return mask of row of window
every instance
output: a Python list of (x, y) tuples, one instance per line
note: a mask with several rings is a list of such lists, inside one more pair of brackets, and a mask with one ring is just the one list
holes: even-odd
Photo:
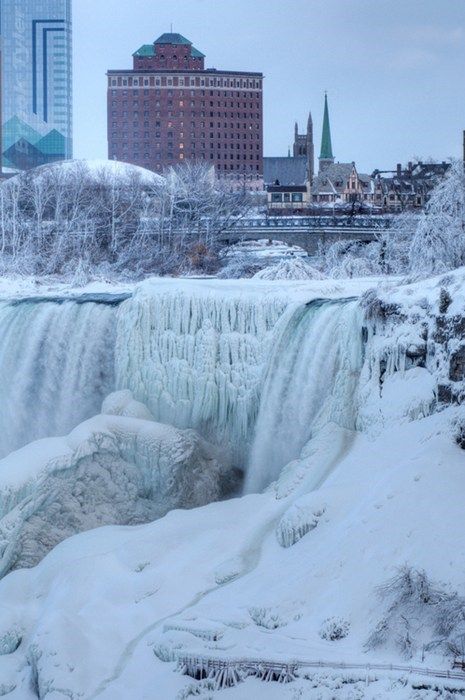
[[(187, 96), (184, 90), (165, 90), (155, 89), (155, 91), (147, 89), (143, 89), (143, 96), (148, 96), (154, 93), (156, 97), (167, 94), (168, 97), (176, 96), (176, 98), (181, 98)], [(251, 99), (255, 96), (259, 100), (261, 93), (257, 92), (255, 94), (244, 92), (242, 93), (237, 90), (236, 95), (237, 98), (244, 98)], [(132, 91), (128, 90), (112, 89), (111, 94), (114, 96), (127, 96)], [(206, 96), (206, 91), (190, 90), (189, 93), (190, 97), (200, 96)], [(137, 89), (133, 89), (132, 92), (133, 97), (138, 97), (142, 94), (142, 90)], [(234, 97), (234, 93), (230, 91), (223, 91), (223, 97), (228, 98)], [(216, 96), (221, 98), (221, 91), (217, 91)], [(209, 97), (214, 97), (214, 91), (210, 91)]]
[(202, 78), (190, 76), (156, 77), (148, 78), (144, 76), (134, 77), (119, 76), (109, 78), (111, 87), (148, 86), (155, 84), (155, 86), (192, 86), (209, 87), (253, 89), (261, 89), (261, 80), (233, 78)]
[[(260, 131), (259, 133), (260, 125), (255, 123), (255, 131), (253, 131), (252, 125), (242, 124), (242, 131), (240, 133), (241, 125), (236, 123), (236, 134), (231, 134), (230, 139), (239, 138), (241, 133), (243, 138), (247, 138), (247, 134), (252, 139), (260, 139)], [(130, 123), (126, 120), (121, 122), (114, 121), (110, 124), (112, 129), (128, 129)], [(138, 119), (132, 122), (132, 126), (136, 129), (143, 126), (146, 129), (154, 127), (153, 122), (151, 125), (146, 119), (142, 125)], [(166, 125), (168, 129), (175, 127), (184, 128), (184, 122), (180, 122), (177, 124), (169, 120)], [(201, 122), (201, 128), (205, 128), (205, 123)], [(221, 138), (227, 138), (227, 134), (225, 132)], [(218, 123), (218, 129), (221, 129), (221, 124)], [(225, 124), (224, 129), (228, 128), (227, 124)], [(155, 125), (159, 123), (155, 121)], [(247, 130), (247, 133), (242, 133)], [(161, 128), (156, 126), (155, 126), (155, 128)]]
[[(209, 140), (217, 140), (219, 144), (227, 142), (231, 142), (231, 147), (234, 147), (233, 143), (240, 139), (241, 135), (239, 134), (231, 134), (228, 138), (228, 135), (219, 133), (215, 135), (213, 132), (209, 132)], [(127, 139), (131, 137), (128, 131), (125, 130), (121, 131), (112, 131), (111, 134), (112, 138), (117, 138)], [(153, 137), (157, 140), (162, 139), (162, 131), (156, 131), (150, 135), (150, 132), (143, 132), (143, 138), (146, 139)], [(256, 141), (259, 140), (258, 136), (253, 134), (242, 134), (242, 139), (243, 147), (247, 148), (245, 141), (250, 140)], [(190, 133), (190, 137), (193, 141), (197, 138), (204, 139), (208, 138), (206, 132), (196, 133)], [(168, 131), (163, 136), (164, 138), (171, 139), (175, 138), (172, 131)], [(137, 139), (141, 138), (139, 130), (132, 133), (132, 138)], [(179, 139), (187, 138), (184, 132), (179, 132)], [(236, 142), (236, 148), (240, 148), (240, 144)], [(251, 143), (249, 148), (253, 149), (253, 144)], [(259, 144), (255, 144), (258, 150)]]
[(299, 192), (297, 193), (272, 193), (271, 198), (272, 203), (292, 202), (297, 203), (303, 202), (303, 193)]
[[(146, 100), (142, 101), (134, 99), (131, 106), (136, 109), (147, 108), (155, 106), (160, 108), (161, 104), (160, 100)], [(128, 99), (120, 100), (113, 99), (110, 105), (113, 107), (128, 108)], [(249, 102), (249, 109), (252, 110), (260, 109), (260, 103)], [(184, 100), (179, 100), (175, 106), (182, 108), (187, 105)], [(230, 101), (230, 107), (240, 108), (241, 104), (238, 102)], [(162, 106), (173, 107), (173, 100), (169, 99)], [(221, 101), (217, 101), (217, 107), (221, 108), (221, 106), (228, 107), (227, 101), (222, 105)], [(199, 105), (198, 101), (197, 102), (193, 100), (189, 102), (191, 107), (195, 107)], [(247, 103), (243, 102), (241, 106), (247, 110)], [(200, 106), (205, 107), (206, 103), (202, 99)], [(214, 108), (214, 102), (210, 100), (209, 106)]]
[[(167, 142), (167, 148), (171, 150), (175, 149), (184, 150), (185, 146), (183, 142), (176, 145), (172, 142)], [(190, 149), (194, 150), (199, 147), (204, 151), (207, 147), (205, 142), (200, 142), (200, 144), (193, 142), (190, 145)], [(254, 150), (253, 144), (250, 144), (249, 149), (247, 149), (247, 144), (243, 144), (242, 151), (256, 151), (260, 152), (260, 146), (257, 144)], [(220, 143), (212, 143), (209, 144), (209, 149), (213, 151), (216, 147), (221, 152), (222, 144)], [(234, 144), (223, 144), (223, 148), (225, 150), (233, 149), (232, 152), (234, 151)], [(131, 144), (133, 148), (139, 148), (140, 141), (133, 141)], [(122, 141), (122, 146), (125, 150), (129, 147), (129, 141)], [(147, 140), (144, 144), (144, 148), (151, 148), (153, 144)], [(161, 148), (160, 142), (155, 144), (155, 150), (160, 150)], [(118, 143), (117, 139), (112, 141), (113, 145), (116, 147)], [(236, 144), (236, 151), (241, 150), (240, 144)], [(113, 135), (113, 139), (118, 138)]]
[[(249, 156), (245, 154), (225, 153), (210, 151), (209, 156), (210, 159), (225, 160), (248, 161), (256, 161), (260, 159), (260, 154), (250, 154)], [(172, 150), (167, 150), (165, 154), (163, 151), (155, 152), (154, 156), (156, 160), (161, 160), (163, 156), (171, 160), (174, 156), (174, 149)], [(122, 152), (124, 156), (127, 156), (129, 149), (127, 144), (123, 144), (121, 148), (119, 147), (118, 143), (114, 142), (111, 145), (113, 152)], [(139, 145), (133, 144), (133, 155), (139, 157)], [(150, 149), (144, 145), (144, 152), (147, 156), (150, 155)], [(195, 157), (195, 149), (191, 149), (190, 157)], [(200, 153), (202, 158), (206, 157), (206, 152), (202, 150)], [(179, 156), (183, 155), (182, 151)]]
[[(254, 121), (257, 129), (260, 121), (260, 117), (259, 113), (232, 113), (211, 112), (209, 114), (209, 118), (237, 119), (241, 120)], [(128, 118), (130, 117), (134, 119), (139, 117), (139, 111), (133, 111), (130, 112), (126, 109), (121, 110), (111, 109), (111, 115), (114, 119), (119, 116)], [(169, 118), (183, 118), (188, 115), (183, 111), (177, 113), (170, 110), (166, 115)], [(194, 111), (191, 110), (190, 117), (201, 116), (199, 117), (204, 118), (208, 115), (203, 111), (198, 114)], [(147, 110), (143, 110), (143, 115), (145, 118), (153, 116), (153, 112)], [(155, 111), (155, 117), (162, 117), (162, 112), (160, 111)]]

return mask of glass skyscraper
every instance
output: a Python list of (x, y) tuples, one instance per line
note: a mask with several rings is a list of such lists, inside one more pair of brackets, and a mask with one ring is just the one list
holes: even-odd
[(22, 170), (47, 163), (72, 158), (72, 51), (71, 0), (0, 0), (1, 78), (1, 113), (2, 133), (1, 146), (4, 169)]

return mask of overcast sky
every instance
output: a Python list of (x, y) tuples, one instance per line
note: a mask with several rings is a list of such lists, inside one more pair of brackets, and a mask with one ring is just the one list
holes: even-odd
[(103, 158), (107, 156), (106, 137), (106, 70), (132, 67), (132, 53), (142, 44), (152, 42), (173, 24), (173, 30), (184, 35), (207, 56), (205, 66), (225, 69), (261, 71), (265, 74), (264, 105), (265, 155), (286, 155), (293, 138), (294, 120), (304, 127), (310, 109), (314, 122), (316, 156), (320, 145), (324, 91), (328, 90), (334, 153), (337, 161), (356, 161), (359, 171), (389, 168), (415, 157), (441, 159), (461, 155), (462, 132), (465, 127), (465, 0), (74, 0), (74, 128), (76, 157)]

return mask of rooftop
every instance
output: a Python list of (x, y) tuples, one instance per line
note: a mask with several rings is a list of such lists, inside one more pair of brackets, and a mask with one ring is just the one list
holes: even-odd
[(302, 185), (306, 182), (307, 176), (307, 160), (306, 156), (300, 156), (296, 157), (264, 157), (263, 164), (264, 182), (268, 185), (273, 185), (278, 181), (281, 186), (290, 185)]
[(188, 45), (192, 46), (192, 42), (180, 34), (178, 33), (163, 33), (159, 38), (154, 41), (154, 44), (162, 44), (167, 45), (165, 44), (178, 45)]
[(168, 45), (181, 46), (191, 46), (191, 58), (203, 58), (206, 56), (193, 46), (191, 41), (190, 41), (179, 33), (165, 33), (155, 40), (153, 44), (144, 44), (132, 55), (139, 57), (152, 57), (157, 55), (157, 47)]

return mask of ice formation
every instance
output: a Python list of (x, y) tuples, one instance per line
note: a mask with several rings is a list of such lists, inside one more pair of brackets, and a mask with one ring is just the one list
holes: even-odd
[(243, 459), (250, 439), (258, 407), (261, 378), (268, 354), (274, 327), (289, 302), (277, 295), (267, 300), (251, 298), (238, 287), (229, 289), (226, 295), (190, 292), (155, 284), (143, 288), (119, 309), (116, 354), (117, 387), (130, 389), (136, 398), (146, 404), (156, 420), (180, 427), (193, 427), (210, 439), (233, 449)]
[(154, 422), (143, 405), (132, 400), (129, 392), (119, 392), (105, 399), (103, 413), (80, 425), (65, 438), (50, 438), (32, 443), (0, 461), (0, 577), (13, 568), (34, 566), (51, 549), (65, 538), (82, 531), (108, 524), (138, 524), (156, 519), (174, 508), (190, 508), (202, 505), (218, 498), (221, 494), (221, 471), (213, 449), (192, 430), (183, 431)]

